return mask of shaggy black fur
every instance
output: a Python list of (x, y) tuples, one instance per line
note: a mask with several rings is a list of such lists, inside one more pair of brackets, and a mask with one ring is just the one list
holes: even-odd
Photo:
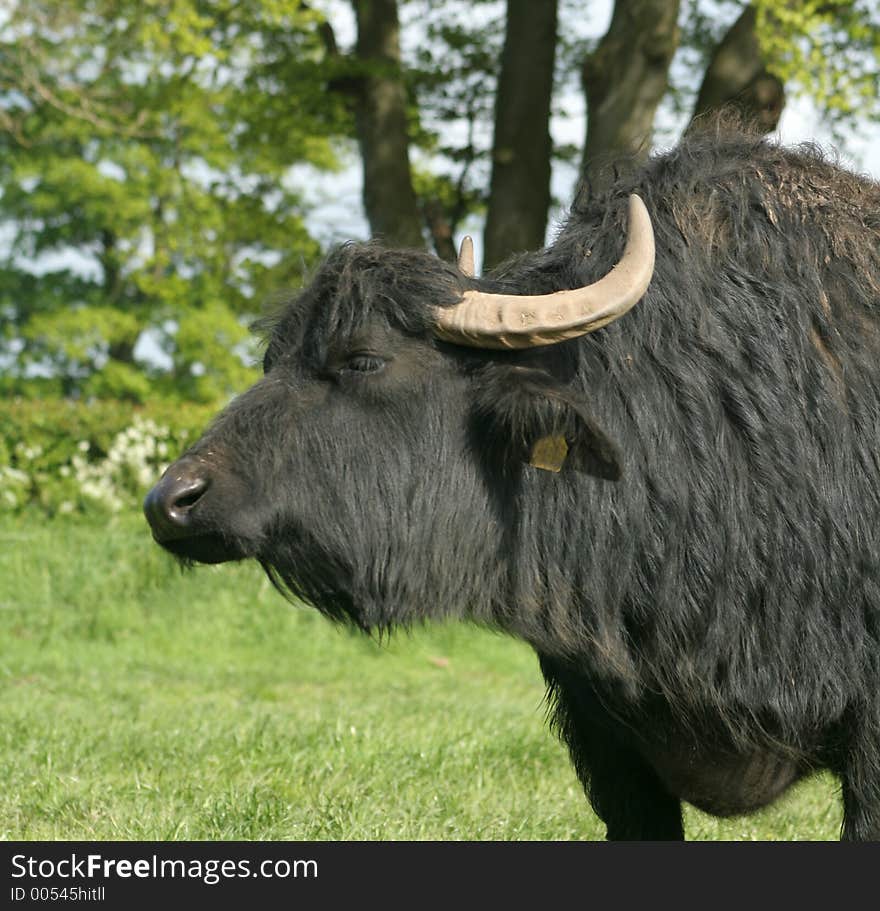
[[(191, 538), (165, 542), (176, 554), (202, 559), (256, 556), (278, 584), (335, 618), (379, 630), (443, 614), (466, 617), (506, 630), (535, 646), (548, 686), (554, 722), (610, 838), (682, 837), (680, 799), (722, 816), (764, 806), (806, 773), (830, 767), (842, 781), (846, 838), (880, 837), (880, 185), (836, 167), (812, 147), (791, 151), (746, 135), (702, 134), (621, 179), (604, 195), (578, 198), (555, 243), (475, 281), (427, 254), (352, 243), (332, 252), (305, 291), (267, 324), (265, 378), (231, 405), (177, 466), (208, 477), (212, 486), (190, 509)], [(639, 192), (653, 219), (657, 248), (655, 275), (644, 299), (624, 318), (585, 338), (522, 353), (482, 352), (440, 343), (431, 336), (432, 308), (452, 305), (467, 286), (534, 294), (583, 285), (605, 274), (623, 252), (627, 195)], [(559, 475), (526, 465), (533, 442), (547, 435), (564, 435), (570, 452)]]

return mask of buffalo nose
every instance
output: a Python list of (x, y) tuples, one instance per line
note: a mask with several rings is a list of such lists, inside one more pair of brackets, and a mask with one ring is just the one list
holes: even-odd
[(210, 485), (209, 479), (205, 477), (196, 470), (196, 466), (172, 466), (147, 495), (144, 502), (144, 512), (156, 539), (161, 542), (187, 537), (190, 533), (193, 509)]

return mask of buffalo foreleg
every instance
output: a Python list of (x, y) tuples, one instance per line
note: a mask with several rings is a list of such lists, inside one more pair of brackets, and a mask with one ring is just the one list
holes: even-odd
[(592, 807), (606, 825), (608, 840), (683, 840), (684, 834), (680, 801), (666, 790), (651, 768), (635, 752), (621, 750), (607, 753), (607, 761), (592, 770), (588, 782), (582, 779)]
[(844, 754), (834, 765), (841, 782), (844, 812), (841, 836), (842, 840), (863, 841), (880, 841), (880, 720), (862, 718), (850, 718), (851, 724), (847, 726), (849, 736), (845, 738), (846, 745)]
[(680, 800), (668, 792), (658, 777), (637, 751), (620, 736), (620, 726), (607, 714), (588, 679), (561, 663), (542, 657), (541, 666), (548, 685), (548, 699), (551, 705), (553, 726), (567, 745), (576, 771), (594, 810), (606, 826), (608, 840), (681, 840), (684, 836)]

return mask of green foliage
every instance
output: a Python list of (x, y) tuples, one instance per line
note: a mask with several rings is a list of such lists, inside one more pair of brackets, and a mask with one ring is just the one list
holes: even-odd
[(137, 344), (146, 330), (171, 363), (165, 387), (180, 396), (210, 402), (240, 389), (248, 380), (245, 325), (272, 291), (297, 282), (321, 252), (304, 227), (301, 201), (282, 179), (291, 164), (335, 167), (332, 138), (349, 130), (344, 107), (325, 92), (326, 69), (320, 17), (297, 0), (78, 0), (62, 4), (47, 2), (17, 3), (0, 26), (0, 222), (12, 235), (10, 252), (0, 271), (0, 359), (17, 378), (20, 391), (37, 372), (57, 376), (63, 391), (145, 401), (146, 377), (157, 379), (167, 372)]
[(788, 85), (810, 96), (834, 123), (852, 122), (854, 116), (880, 118), (880, 9), (875, 0), (802, 0), (796, 4), (776, 0), (754, 0), (757, 11), (757, 31), (771, 71)]
[(108, 400), (85, 404), (67, 400), (38, 400), (16, 399), (0, 404), (0, 513), (41, 512), (48, 515), (82, 512), (115, 512), (136, 506), (170, 461), (195, 441), (214, 413), (213, 407), (160, 401), (148, 407), (136, 407), (124, 402)]

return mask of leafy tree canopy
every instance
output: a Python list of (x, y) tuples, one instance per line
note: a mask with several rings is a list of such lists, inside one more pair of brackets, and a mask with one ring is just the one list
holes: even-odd
[[(525, 0), (159, 0), (11, 0), (0, 14), (0, 367), (2, 392), (40, 391), (141, 400), (161, 394), (212, 402), (244, 387), (250, 377), (247, 324), (276, 290), (297, 285), (322, 251), (304, 226), (309, 207), (288, 174), (294, 164), (329, 170), (340, 167), (339, 151), (358, 139), (366, 167), (365, 201), (374, 232), (406, 224), (405, 242), (430, 241), (441, 256), (454, 257), (454, 236), (469, 216), (494, 212), (497, 230), (526, 221), (523, 207), (546, 209), (546, 195), (502, 209), (510, 191), (491, 193), (496, 170), (529, 152), (542, 176), (550, 172), (544, 156), (576, 162), (585, 152), (625, 154), (625, 144), (636, 140), (648, 151), (659, 105), (666, 143), (704, 108), (737, 99), (745, 111), (766, 115), (761, 129), (774, 129), (788, 93), (807, 93), (840, 134), (880, 113), (880, 5), (868, 0), (615, 0), (611, 25), (604, 37), (588, 26), (599, 5), (559, 0), (556, 35), (521, 35), (514, 59), (551, 68), (554, 112), (560, 114), (562, 94), (586, 91), (591, 141), (535, 151), (512, 147), (547, 134), (546, 110), (537, 104), (528, 113), (508, 91), (506, 109), (497, 102), (511, 9), (526, 12)], [(343, 12), (364, 33), (341, 48), (334, 33)], [(521, 126), (525, 139), (492, 146), (499, 124)], [(528, 212), (534, 243), (541, 243), (547, 212)], [(535, 54), (538, 41), (556, 41), (555, 54)], [(516, 187), (533, 180), (527, 167), (510, 178)], [(502, 240), (495, 256), (511, 252)]]
[[(304, 227), (302, 201), (282, 177), (293, 161), (330, 169), (337, 165), (329, 137), (345, 131), (345, 108), (323, 92), (321, 19), (301, 3), (284, 0), (29, 0), (17, 4), (0, 30), (0, 212), (11, 245), (0, 275), (3, 358), (19, 378), (50, 373), (63, 391), (145, 398), (150, 386), (187, 397), (210, 399), (242, 387), (247, 369), (239, 356), (248, 337), (243, 317), (258, 311), (269, 290), (296, 281), (320, 251)], [(143, 359), (137, 343), (146, 329), (172, 367), (161, 373)]]

